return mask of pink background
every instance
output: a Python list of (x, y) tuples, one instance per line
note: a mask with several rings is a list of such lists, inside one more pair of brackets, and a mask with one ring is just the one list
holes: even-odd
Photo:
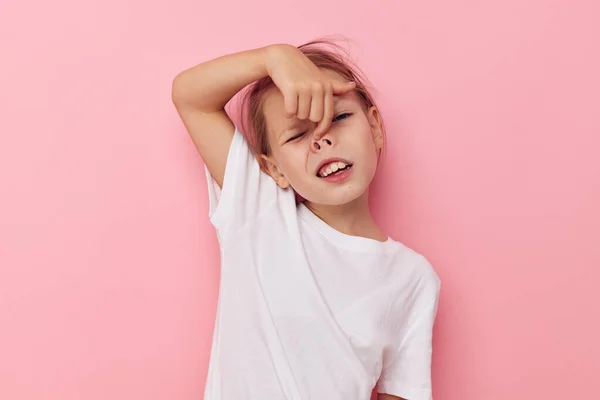
[(216, 238), (207, 218), (207, 197), (201, 160), (170, 103), (171, 79), (183, 69), (218, 55), (277, 42), (301, 43), (320, 35), (340, 33), (351, 39), (351, 50), (372, 80), (388, 129), (389, 148), (383, 169), (375, 184), (373, 205), (377, 218), (390, 235), (428, 256), (444, 282), (434, 341), (434, 398), (438, 400), (551, 399), (597, 398), (600, 394), (600, 296), (596, 290), (600, 274), (600, 30), (598, 1), (377, 1), (229, 1), (225, 2), (159, 1), (63, 1), (1, 2), (0, 16), (0, 398), (9, 400), (202, 399), (216, 304), (219, 262)]

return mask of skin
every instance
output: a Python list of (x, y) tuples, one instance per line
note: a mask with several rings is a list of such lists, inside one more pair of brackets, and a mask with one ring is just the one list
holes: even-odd
[[(267, 134), (272, 153), (268, 156), (262, 156), (266, 163), (268, 172), (281, 188), (292, 188), (305, 199), (304, 203), (309, 209), (332, 227), (345, 234), (369, 238), (383, 242), (388, 238), (374, 222), (369, 209), (368, 198), (368, 188), (375, 175), (378, 161), (378, 151), (383, 144), (380, 116), (375, 106), (365, 110), (356, 93), (351, 91), (342, 95), (334, 95), (334, 112), (331, 124), (325, 132), (317, 130), (317, 123), (308, 119), (300, 119), (296, 116), (288, 118), (284, 108), (284, 96), (275, 86), (266, 94), (263, 111), (267, 122)], [(339, 183), (330, 183), (317, 176), (317, 167), (322, 160), (331, 157), (338, 157), (351, 161), (353, 172), (348, 179)]]

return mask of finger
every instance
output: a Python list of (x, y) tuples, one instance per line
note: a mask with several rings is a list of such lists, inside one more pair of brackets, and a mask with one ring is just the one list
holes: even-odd
[(322, 120), (323, 116), (323, 111), (324, 91), (323, 87), (320, 85), (314, 87), (313, 89), (311, 103), (309, 117), (310, 120), (314, 122), (318, 122)]
[(333, 89), (333, 94), (343, 94), (351, 91), (355, 89), (357, 83), (353, 82), (335, 81), (332, 83)]
[(289, 90), (284, 96), (284, 106), (287, 119), (288, 118), (292, 118), (297, 114), (298, 102), (298, 93), (293, 90)]
[(333, 117), (334, 111), (332, 88), (330, 85), (327, 85), (324, 96), (324, 106), (323, 117), (318, 125), (315, 130), (314, 137), (315, 140), (319, 140), (322, 135), (329, 129)]
[(298, 105), (297, 118), (303, 120), (307, 118), (308, 118), (310, 110), (311, 101), (311, 97), (310, 92), (305, 91), (305, 92), (299, 92)]

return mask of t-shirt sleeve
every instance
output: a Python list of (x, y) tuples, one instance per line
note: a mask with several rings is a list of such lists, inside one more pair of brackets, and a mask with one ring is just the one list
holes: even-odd
[(431, 368), (432, 354), (432, 340), (433, 328), (438, 308), (440, 285), (440, 280), (426, 260), (426, 265), (429, 270), (422, 282), (422, 288), (412, 307), (413, 311), (409, 315), (406, 322), (401, 324), (388, 351), (384, 352), (382, 372), (377, 387), (378, 393), (385, 393), (410, 400), (432, 400)]
[(281, 196), (280, 189), (272, 178), (261, 170), (258, 162), (243, 135), (236, 126), (234, 134), (228, 153), (223, 183), (221, 189), (205, 165), (205, 168), (209, 198), (209, 217), (211, 222), (216, 229), (220, 238), (225, 238), (236, 231), (242, 228), (260, 216), (263, 212), (268, 211)]

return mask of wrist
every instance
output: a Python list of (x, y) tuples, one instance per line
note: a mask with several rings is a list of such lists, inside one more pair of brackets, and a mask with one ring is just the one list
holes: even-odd
[(297, 48), (290, 44), (280, 43), (270, 45), (266, 46), (261, 49), (263, 53), (263, 66), (266, 73), (270, 76), (277, 62), (285, 51), (289, 51), (292, 47), (295, 51)]

